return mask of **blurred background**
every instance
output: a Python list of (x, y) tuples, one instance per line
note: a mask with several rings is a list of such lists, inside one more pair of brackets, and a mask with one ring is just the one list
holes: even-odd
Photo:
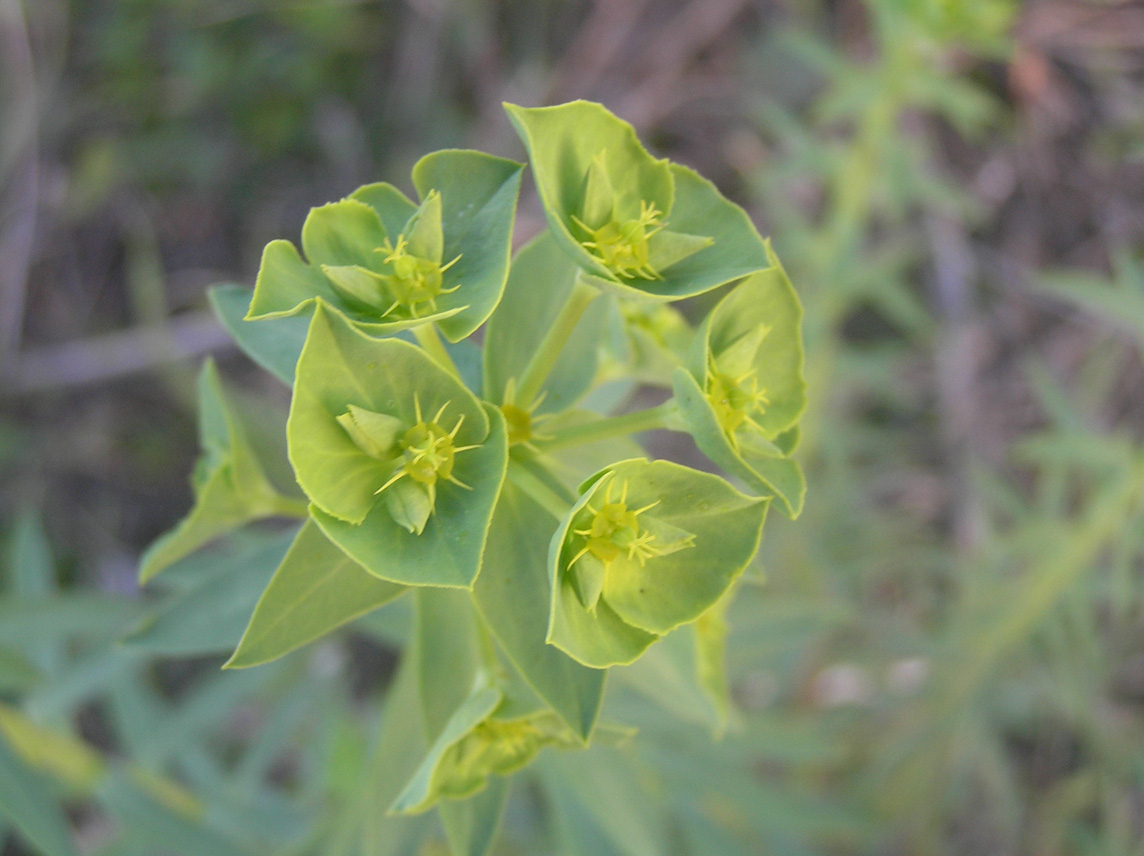
[[(732, 611), (729, 655), (738, 726), (712, 747), (704, 708), (662, 663), (614, 680), (619, 713), (638, 724), (649, 700), (667, 706), (684, 724), (651, 720), (627, 751), (547, 759), (515, 789), (496, 854), (1144, 854), (1144, 65), (1144, 5), (1111, 0), (231, 0), (0, 0), (0, 710), (0, 730), (29, 763), (0, 751), (0, 794), (20, 817), (0, 815), (0, 854), (116, 854), (445, 853), (435, 826), (394, 833), (378, 815), (385, 760), (370, 748), (407, 614), (388, 607), (339, 638), (246, 673), (218, 672), (285, 545), (273, 529), (251, 532), (140, 592), (134, 583), (139, 552), (187, 511), (196, 445), (194, 375), (208, 353), (250, 401), (284, 405), (287, 392), (236, 352), (205, 301), (208, 284), (252, 282), (266, 241), (297, 236), (307, 210), (381, 178), (409, 190), (408, 170), (423, 152), (453, 145), (524, 157), (499, 103), (535, 105), (590, 97), (634, 123), (653, 151), (695, 167), (748, 210), (783, 259), (805, 304), (810, 403), (800, 455), (810, 482), (805, 514), (796, 523), (773, 517), (762, 553), (767, 585), (745, 589)], [(517, 241), (542, 228), (540, 206), (525, 194)]]

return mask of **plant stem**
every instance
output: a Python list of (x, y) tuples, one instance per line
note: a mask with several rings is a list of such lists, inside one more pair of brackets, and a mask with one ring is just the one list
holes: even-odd
[(307, 500), (284, 496), (276, 495), (271, 503), (271, 510), (273, 514), (288, 517), (303, 519), (309, 516), (309, 504)]
[(545, 381), (549, 375), (570, 335), (584, 312), (600, 293), (597, 289), (581, 281), (579, 275), (566, 302), (548, 330), (519, 380), (516, 391), (514, 404), (527, 409), (538, 396)]
[(515, 461), (510, 460), (507, 471), (507, 478), (515, 485), (558, 520), (562, 520), (571, 509), (572, 505), (521, 464)]
[(443, 368), (460, 381), (460, 372), (449, 354), (436, 329), (436, 325), (431, 322), (416, 327), (412, 329), (413, 334), (417, 341), (428, 354)]
[(552, 451), (643, 431), (666, 428), (669, 417), (676, 413), (676, 405), (674, 400), (669, 400), (655, 407), (572, 426), (555, 432), (550, 439), (535, 442), (536, 447), (544, 452)]

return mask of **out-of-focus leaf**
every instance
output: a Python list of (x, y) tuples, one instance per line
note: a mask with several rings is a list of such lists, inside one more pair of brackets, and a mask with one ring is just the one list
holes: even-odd
[(464, 801), (449, 801), (439, 804), (439, 812), (454, 856), (486, 856), (493, 846), (504, 810), (510, 784), (507, 778), (493, 777), (484, 791)]
[(0, 734), (0, 810), (16, 828), (21, 836), (47, 856), (73, 856), (78, 852), (73, 843), (68, 823), (62, 809), (49, 788), (13, 751), (4, 734)]
[(36, 724), (14, 708), (0, 704), (0, 740), (6, 740), (8, 745), (26, 763), (49, 774), (70, 788), (88, 792), (104, 775), (106, 766), (100, 756), (79, 739)]
[(35, 641), (52, 641), (81, 638), (108, 638), (122, 632), (141, 612), (142, 604), (120, 598), (97, 594), (67, 592), (46, 600), (21, 601), (8, 598), (0, 598), (0, 643), (16, 646)]
[(613, 679), (632, 686), (647, 698), (661, 705), (663, 710), (685, 721), (699, 724), (714, 732), (721, 728), (720, 713), (712, 700), (703, 690), (696, 677), (691, 638), (694, 628), (686, 627), (669, 634), (658, 644), (653, 646), (640, 658), (630, 665), (618, 668)]
[(262, 591), (287, 552), (295, 533), (287, 530), (267, 542), (235, 553), (220, 561), (216, 571), (193, 588), (169, 597), (153, 615), (144, 620), (143, 625), (124, 640), (129, 645), (151, 653), (170, 656), (194, 656), (229, 651), (237, 644)]
[(182, 794), (176, 795), (154, 786), (153, 782), (124, 770), (117, 770), (107, 777), (98, 790), (98, 799), (118, 821), (131, 839), (150, 846), (154, 851), (169, 852), (183, 856), (249, 856), (251, 851), (212, 828), (201, 805)]
[(616, 750), (596, 748), (588, 752), (568, 753), (551, 753), (539, 762), (545, 789), (559, 795), (558, 799), (572, 804), (571, 816), (577, 822), (584, 822), (595, 828), (615, 852), (633, 856), (659, 856), (670, 851), (666, 838), (668, 827), (663, 805), (660, 801), (646, 799), (632, 767)]
[[(8, 591), (19, 601), (49, 602), (58, 589), (54, 562), (41, 520), (34, 512), (27, 510), (18, 517), (12, 534), (7, 557), (9, 586)], [(17, 642), (14, 646), (26, 652), (31, 663), (46, 673), (53, 673), (60, 668), (64, 655), (60, 640), (30, 640)]]
[(0, 692), (25, 689), (33, 685), (41, 679), (41, 673), (29, 659), (19, 651), (8, 647), (0, 646)]

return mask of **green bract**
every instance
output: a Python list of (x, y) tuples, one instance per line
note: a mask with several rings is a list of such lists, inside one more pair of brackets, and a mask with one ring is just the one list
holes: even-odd
[(417, 348), (402, 341), (372, 339), (357, 332), (351, 324), (318, 305), (297, 369), (295, 391), (287, 429), (290, 459), (300, 484), (312, 502), (311, 515), (330, 539), (370, 572), (384, 579), (409, 584), (469, 586), (477, 574), (486, 531), (505, 471), (506, 439), (499, 412), (484, 405), (458, 381)]
[(594, 479), (553, 535), (548, 562), (553, 591), (548, 640), (585, 665), (600, 668), (632, 661), (656, 639), (680, 625), (695, 620), (721, 597), (757, 551), (768, 500), (746, 496), (718, 477), (665, 461), (634, 460), (617, 464)]
[(319, 297), (371, 335), (386, 335), (435, 321), (451, 342), (465, 338), (486, 320), (500, 299), (508, 270), (513, 217), (520, 183), (522, 164), (472, 151), (442, 151), (425, 157), (413, 168), (413, 181), (423, 199), (418, 206), (392, 185), (381, 183), (362, 187), (345, 199), (313, 209), (302, 228), (303, 260), (289, 241), (272, 241), (264, 252), (248, 319), (275, 318), (305, 310)]
[[(305, 521), (275, 541), (277, 566), (228, 665), (247, 668), (276, 659), (400, 597), (413, 608), (412, 628), (388, 697), (381, 737), (389, 780), (376, 798), (404, 815), (436, 806), (455, 854), (488, 853), (508, 796), (507, 779), (547, 747), (575, 750), (625, 733), (599, 722), (610, 665), (633, 664), (625, 673), (674, 711), (719, 733), (735, 717), (723, 662), (736, 580), (756, 554), (771, 498), (791, 517), (800, 510), (805, 484), (792, 456), (805, 403), (800, 305), (786, 274), (743, 212), (692, 170), (648, 155), (630, 127), (598, 104), (580, 103), (537, 109), (507, 108), (528, 149), (549, 228), (508, 258), (522, 165), (476, 152), (448, 151), (427, 155), (412, 171), (420, 202), (381, 182), (311, 211), (302, 228), (302, 254), (286, 240), (267, 246), (254, 291), (229, 284), (212, 291), (212, 304), (242, 350), (292, 388), (288, 419), (240, 420), (209, 363), (200, 382), (202, 458), (195, 472), (195, 508), (144, 558), (144, 578), (211, 540), (260, 517), (286, 514)], [(690, 432), (700, 450), (738, 482), (677, 463), (646, 460), (640, 434), (662, 429)], [(664, 304), (724, 285), (732, 286), (696, 329), (689, 307)], [(657, 406), (630, 411), (647, 384), (674, 394)], [(259, 440), (277, 428), (285, 449)], [(279, 476), (290, 467), (302, 498)]]
[(758, 489), (776, 495), (786, 515), (796, 517), (801, 509), (805, 487), (800, 467), (788, 456), (797, 437), (795, 426), (806, 405), (801, 332), (802, 311), (790, 281), (768, 246), (774, 267), (745, 280), (711, 312), (694, 342), (687, 367), (676, 368), (674, 380), (675, 397), (686, 425), (702, 451), (730, 473)]
[(674, 300), (701, 293), (769, 266), (761, 238), (742, 209), (725, 199), (712, 184), (685, 167), (652, 157), (638, 141), (633, 128), (597, 103), (579, 101), (563, 105), (533, 109), (504, 105), (527, 149), (552, 235), (582, 270), (585, 282), (624, 296)]

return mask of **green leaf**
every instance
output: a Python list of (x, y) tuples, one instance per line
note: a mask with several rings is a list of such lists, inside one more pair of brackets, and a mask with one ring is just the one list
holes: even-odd
[(85, 637), (108, 638), (121, 633), (130, 622), (138, 618), (142, 606), (138, 602), (118, 596), (99, 595), (90, 593), (80, 594), (67, 592), (45, 599), (20, 599), (0, 598), (0, 642), (15, 647), (41, 642), (54, 643)]
[(466, 800), (441, 802), (438, 807), (448, 840), (454, 856), (485, 856), (491, 851), (504, 811), (510, 786), (509, 780), (497, 777), (490, 780), (486, 789)]
[(576, 851), (585, 856), (611, 852), (628, 856), (660, 856), (674, 851), (666, 836), (672, 825), (667, 815), (670, 806), (662, 799), (649, 799), (639, 776), (639, 768), (620, 752), (600, 748), (585, 753), (553, 753), (541, 762), (541, 772), (546, 791), (557, 802), (558, 822), (565, 837), (581, 842), (591, 832), (597, 833), (587, 848)]
[[(429, 809), (440, 794), (440, 783), (434, 781), (434, 774), (445, 753), (459, 742), (479, 724), (489, 717), (500, 703), (502, 698), (500, 691), (487, 687), (476, 691), (465, 700), (451, 716), (430, 748), (428, 753), (415, 774), (394, 802), (391, 811), (405, 813), (415, 813)], [(472, 794), (455, 794), (459, 797)], [(470, 792), (479, 790), (479, 786)]]
[(411, 813), (424, 811), (441, 799), (464, 799), (483, 791), (493, 776), (506, 776), (526, 766), (545, 747), (582, 748), (582, 744), (552, 712), (543, 711), (522, 717), (504, 719), (493, 716), (503, 697), (497, 689), (477, 688), (456, 710), (429, 751), (417, 772), (395, 802), (391, 811)]
[(419, 194), (425, 199), (432, 190), (440, 193), (444, 239), (443, 260), (459, 259), (448, 273), (459, 287), (458, 291), (441, 299), (442, 306), (464, 305), (460, 312), (438, 321), (438, 326), (452, 343), (468, 336), (487, 320), (500, 301), (508, 275), (512, 233), (517, 201), (524, 164), (475, 151), (445, 150), (426, 155), (414, 167), (412, 177)]
[(213, 310), (244, 353), (255, 362), (289, 386), (293, 384), (295, 367), (304, 343), (309, 324), (309, 318), (294, 317), (254, 322), (245, 320), (249, 311), (253, 294), (250, 289), (237, 285), (226, 284), (212, 287), (208, 293)]
[(128, 646), (167, 656), (198, 656), (231, 650), (241, 637), (249, 616), (276, 567), (282, 562), (295, 533), (288, 530), (265, 542), (247, 545), (217, 558), (214, 572), (190, 588), (166, 598), (155, 612), (144, 620), (141, 627), (124, 640)]
[(189, 799), (185, 792), (171, 793), (167, 788), (157, 787), (154, 779), (133, 771), (119, 770), (108, 776), (99, 789), (99, 800), (133, 839), (146, 843), (154, 851), (170, 851), (185, 856), (249, 856), (250, 851), (211, 827), (204, 815), (204, 810), (197, 800)]
[(195, 502), (190, 513), (180, 524), (154, 542), (141, 559), (140, 582), (144, 583), (176, 561), (216, 538), (253, 520), (296, 512), (301, 509), (296, 501), (280, 495), (270, 482), (243, 428), (230, 407), (213, 361), (208, 360), (204, 365), (199, 381), (200, 431), (202, 450), (192, 481), (195, 492)]
[(224, 668), (244, 668), (272, 661), (391, 601), (403, 592), (404, 588), (371, 575), (328, 540), (312, 520), (308, 520), (300, 530), (259, 598), (235, 652)]
[(21, 760), (44, 772), (76, 792), (85, 793), (90, 791), (106, 773), (106, 764), (100, 755), (80, 739), (33, 722), (16, 709), (0, 703), (0, 742), (4, 741)]
[[(493, 674), (482, 671), (482, 658), (493, 656), (468, 593), (454, 590), (423, 587), (415, 590), (416, 616), (416, 637), (413, 649), (417, 663), (423, 727), (427, 740), (434, 740), (444, 729), (454, 713), (465, 701), (475, 685), (486, 683)], [(441, 819), (454, 852), (460, 854), (484, 854), (490, 848), (500, 820), (508, 790), (506, 781), (495, 778), (483, 792), (465, 800), (439, 804)]]
[(273, 240), (264, 249), (255, 287), (245, 320), (254, 320), (280, 318), (299, 313), (308, 307), (316, 296), (333, 303), (338, 302), (338, 294), (320, 270), (310, 266), (301, 257), (296, 247), (287, 240)]
[(348, 807), (334, 816), (328, 848), (322, 851), (331, 854), (361, 853), (365, 856), (404, 856), (416, 852), (427, 831), (424, 819), (386, 814), (383, 807), (390, 805), (417, 768), (427, 748), (421, 728), (415, 643), (408, 647), (386, 696), (377, 743), (367, 758), (362, 759), (363, 775), (346, 783)]
[[(631, 662), (661, 635), (700, 616), (724, 594), (757, 551), (768, 502), (743, 495), (719, 477), (665, 461), (634, 460), (619, 463), (591, 481), (583, 495), (553, 535), (549, 556), (552, 602), (548, 640), (582, 663), (599, 668)], [(608, 565), (599, 602), (583, 604), (577, 585), (580, 565)]]
[(303, 225), (301, 236), (302, 248), (309, 263), (316, 268), (320, 266), (352, 266), (359, 265), (374, 270), (380, 261), (377, 251), (389, 236), (377, 213), (370, 205), (357, 199), (349, 198), (312, 209)]
[[(7, 547), (7, 568), (8, 590), (18, 603), (22, 601), (26, 604), (51, 602), (58, 598), (58, 585), (55, 565), (39, 513), (26, 508), (18, 516)], [(16, 636), (13, 646), (26, 653), (29, 661), (36, 671), (51, 674), (58, 672), (66, 659), (66, 650), (58, 639), (54, 641), (33, 640), (25, 636)], [(9, 661), (10, 680), (17, 681), (28, 674), (14, 662)]]
[(379, 182), (359, 187), (348, 198), (363, 202), (372, 207), (382, 222), (386, 235), (392, 239), (400, 233), (418, 208), (403, 192), (389, 183)]
[(21, 760), (0, 730), (0, 814), (6, 816), (25, 840), (47, 856), (72, 856), (77, 853), (64, 812), (45, 782)]
[[(502, 303), (489, 322), (485, 337), (484, 394), (489, 401), (502, 401), (510, 380), (520, 377), (571, 293), (577, 270), (548, 231), (528, 243), (514, 259)], [(560, 412), (572, 406), (587, 392), (596, 376), (598, 343), (608, 308), (606, 301), (596, 300), (585, 312), (571, 333), (559, 361), (542, 386), (543, 399), (538, 407), (538, 412)]]
[(675, 373), (674, 395), (689, 431), (700, 449), (714, 462), (732, 475), (742, 479), (753, 488), (774, 497), (785, 515), (793, 519), (801, 513), (806, 489), (805, 479), (800, 467), (794, 459), (752, 454), (752, 447), (742, 446), (738, 452), (731, 446), (706, 397), (693, 376), (681, 367)]
[[(339, 420), (352, 406), (398, 420), (408, 430), (445, 407), (450, 424), (463, 417), (464, 423), (456, 439), (458, 445), (482, 444), (489, 432), (489, 421), (476, 397), (423, 352), (404, 341), (373, 339), (359, 332), (342, 317), (319, 306), (311, 322), (310, 332), (298, 365), (296, 386), (287, 427), (290, 459), (301, 487), (318, 507), (328, 515), (359, 525), (378, 504), (378, 495), (391, 476), (394, 468), (361, 448)], [(458, 479), (465, 481), (460, 471), (476, 450), (457, 454)], [(440, 492), (442, 500), (463, 488), (443, 482)]]
[(604, 152), (604, 167), (613, 191), (613, 216), (622, 220), (638, 217), (641, 203), (653, 204), (663, 213), (671, 212), (674, 198), (674, 184), (668, 161), (652, 157), (639, 141), (632, 126), (617, 117), (600, 104), (584, 101), (550, 107), (525, 108), (505, 103), (505, 110), (526, 147), (549, 227), (557, 243), (583, 269), (607, 280), (612, 278), (610, 271), (582, 245), (578, 227), (571, 218), (596, 217), (601, 209), (597, 193), (589, 200), (589, 174), (600, 169), (596, 159)]
[(732, 703), (726, 665), (726, 654), (728, 630), (726, 614), (734, 593), (733, 588), (714, 606), (698, 618), (692, 626), (692, 639), (694, 647), (695, 671), (698, 682), (717, 711), (716, 733), (721, 733), (726, 727), (732, 715)]
[(31, 509), (25, 509), (19, 515), (12, 530), (6, 552), (7, 577), (10, 592), (18, 597), (31, 599), (52, 596), (57, 590), (56, 571), (49, 544), (39, 515)]
[(482, 658), (480, 632), (471, 598), (465, 591), (423, 587), (415, 591), (415, 627), (419, 693), (421, 701), (423, 725), (427, 742), (434, 740), (443, 730), (456, 709), (461, 706), (480, 680), (487, 684), (492, 675), (481, 674)]
[(532, 688), (582, 740), (587, 740), (597, 719), (603, 694), (606, 672), (581, 665), (553, 646), (546, 644), (547, 620), (550, 599), (548, 581), (534, 571), (545, 563), (554, 520), (525, 494), (510, 483), (506, 483), (492, 519), (483, 568), (473, 588), (473, 595), (489, 629), (517, 669)]
[(25, 690), (39, 682), (42, 677), (41, 672), (33, 662), (20, 651), (12, 648), (0, 646), (0, 692)]
[[(613, 678), (615, 682), (632, 687), (677, 719), (704, 727), (717, 734), (721, 723), (715, 706), (697, 682), (692, 641), (695, 625), (693, 624), (669, 634), (630, 665), (616, 668)], [(661, 714), (648, 713), (650, 718)]]

